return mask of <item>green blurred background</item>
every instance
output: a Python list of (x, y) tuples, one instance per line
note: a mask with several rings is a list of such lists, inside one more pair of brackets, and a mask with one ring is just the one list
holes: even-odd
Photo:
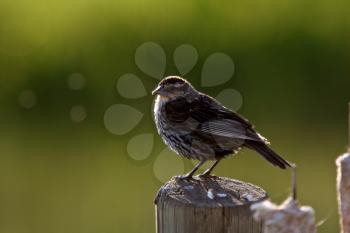
[[(163, 47), (167, 55), (166, 74), (177, 74), (171, 55), (177, 46), (184, 43), (193, 45), (199, 53), (199, 62), (187, 76), (198, 89), (213, 95), (224, 88), (231, 87), (240, 91), (244, 101), (240, 113), (249, 118), (283, 156), (299, 165), (298, 183), (300, 202), (315, 208), (318, 220), (327, 219), (319, 228), (320, 233), (339, 232), (335, 188), (335, 158), (347, 148), (347, 103), (350, 98), (349, 1), (256, 0), (252, 1), (177, 1), (143, 0), (139, 1), (91, 0), (47, 0), (1, 0), (0, 5), (0, 175), (0, 233), (70, 233), (155, 232), (153, 199), (161, 183), (153, 175), (153, 163), (164, 146), (158, 136), (152, 155), (144, 161), (134, 161), (126, 153), (126, 145), (131, 136), (143, 132), (155, 132), (150, 113), (132, 133), (119, 137), (108, 132), (103, 125), (103, 116), (106, 109), (114, 103), (126, 103), (144, 112), (150, 111), (152, 99), (150, 95), (138, 100), (123, 99), (115, 89), (116, 80), (125, 73), (133, 73), (140, 77), (149, 92), (155, 86), (156, 80), (142, 73), (135, 64), (134, 57), (136, 48), (146, 41), (154, 41)], [(216, 174), (236, 178), (256, 184), (266, 189), (273, 200), (280, 203), (289, 193), (289, 173), (270, 166), (253, 152), (245, 151), (238, 156), (225, 161), (216, 169)], [(200, 88), (201, 67), (206, 57), (215, 52), (224, 52), (233, 58), (236, 68), (235, 77), (226, 84), (213, 88)], [(86, 79), (86, 87), (76, 92), (67, 87), (67, 78), (73, 73), (81, 73)], [(87, 118), (78, 124), (70, 119), (70, 108), (76, 105), (85, 106)], [(21, 98), (31, 98), (35, 92), (36, 105), (29, 109), (21, 107)], [(25, 90), (31, 90), (30, 96), (20, 97)], [(185, 161), (187, 171), (193, 164)]]

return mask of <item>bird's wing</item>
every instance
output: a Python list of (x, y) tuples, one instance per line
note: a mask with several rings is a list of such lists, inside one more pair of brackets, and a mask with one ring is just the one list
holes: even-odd
[(208, 96), (204, 95), (200, 95), (200, 96), (190, 103), (189, 117), (194, 119), (199, 122), (197, 129), (198, 133), (210, 135), (214, 135), (228, 138), (239, 139), (245, 139), (257, 141), (261, 141), (268, 142), (254, 130), (254, 126), (247, 120), (238, 114), (224, 107), (215, 100)]

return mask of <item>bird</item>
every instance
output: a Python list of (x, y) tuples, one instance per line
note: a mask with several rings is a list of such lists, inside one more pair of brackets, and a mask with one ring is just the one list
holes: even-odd
[(201, 177), (210, 177), (213, 170), (221, 160), (231, 155), (235, 155), (243, 148), (247, 148), (255, 151), (273, 165), (285, 170), (293, 165), (284, 159), (273, 150), (269, 146), (268, 140), (259, 134), (248, 120), (236, 112), (224, 106), (218, 101), (212, 97), (196, 90), (188, 80), (178, 76), (169, 76), (162, 79), (152, 93), (155, 97), (153, 111), (154, 121), (158, 132), (166, 145), (177, 154), (186, 158), (199, 161), (197, 165), (187, 174), (178, 177), (182, 179), (191, 179), (198, 169), (207, 161), (215, 161), (212, 166), (199, 175)]

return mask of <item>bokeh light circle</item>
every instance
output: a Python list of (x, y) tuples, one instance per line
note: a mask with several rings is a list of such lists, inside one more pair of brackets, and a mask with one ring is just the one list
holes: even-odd
[(82, 74), (78, 73), (73, 73), (69, 75), (67, 82), (70, 89), (75, 90), (79, 90), (83, 89), (86, 84), (86, 79)]
[(184, 44), (177, 47), (174, 52), (173, 58), (176, 66), (181, 75), (184, 75), (191, 71), (196, 64), (198, 60), (198, 53), (196, 49), (191, 45), (187, 44)]
[(147, 133), (143, 134), (137, 135), (130, 139), (127, 145), (127, 151), (129, 156), (133, 159), (138, 161), (147, 159), (150, 156), (153, 149), (154, 143), (154, 134), (152, 133)]
[(233, 89), (223, 89), (215, 98), (225, 106), (235, 111), (238, 111), (242, 106), (243, 102), (243, 98), (241, 94), (237, 90)]
[(146, 74), (154, 78), (161, 79), (163, 78), (165, 72), (166, 64), (166, 56), (165, 52), (162, 47), (158, 44), (153, 42), (147, 42), (145, 43), (144, 43), (138, 47), (135, 53), (135, 60), (136, 64), (139, 68), (141, 70)]
[(28, 89), (23, 91), (19, 94), (18, 99), (20, 106), (27, 109), (33, 108), (37, 103), (37, 97), (36, 93), (32, 90)]
[(176, 154), (169, 149), (165, 148), (160, 153), (154, 163), (153, 168), (154, 174), (157, 179), (162, 182), (166, 182), (167, 181), (172, 177), (176, 175), (182, 175), (184, 172), (184, 163), (181, 157)]
[(129, 132), (135, 127), (136, 127), (141, 120), (144, 114), (139, 111), (136, 109), (128, 105), (120, 104), (116, 104), (111, 106), (105, 111), (104, 118), (104, 125), (107, 130), (111, 133), (117, 135), (123, 135)]
[(216, 86), (224, 83), (231, 79), (234, 73), (234, 65), (233, 61), (230, 56), (227, 55), (223, 53), (214, 53), (208, 57), (204, 63), (202, 68), (201, 83), (204, 87)]
[(85, 120), (87, 116), (87, 112), (85, 107), (81, 105), (75, 105), (77, 106), (73, 106), (70, 110), (70, 117), (73, 122), (77, 123), (81, 122)]
[(133, 99), (140, 98), (146, 96), (147, 94), (146, 90), (140, 78), (133, 74), (128, 73), (121, 76), (117, 81), (116, 87), (118, 91), (118, 93), (122, 95), (123, 97)]

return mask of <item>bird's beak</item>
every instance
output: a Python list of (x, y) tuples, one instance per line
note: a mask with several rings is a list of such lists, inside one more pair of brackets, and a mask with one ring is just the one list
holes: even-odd
[(158, 85), (159, 86), (155, 87), (157, 88), (152, 91), (152, 95), (156, 95), (161, 93), (162, 89), (162, 87)]

